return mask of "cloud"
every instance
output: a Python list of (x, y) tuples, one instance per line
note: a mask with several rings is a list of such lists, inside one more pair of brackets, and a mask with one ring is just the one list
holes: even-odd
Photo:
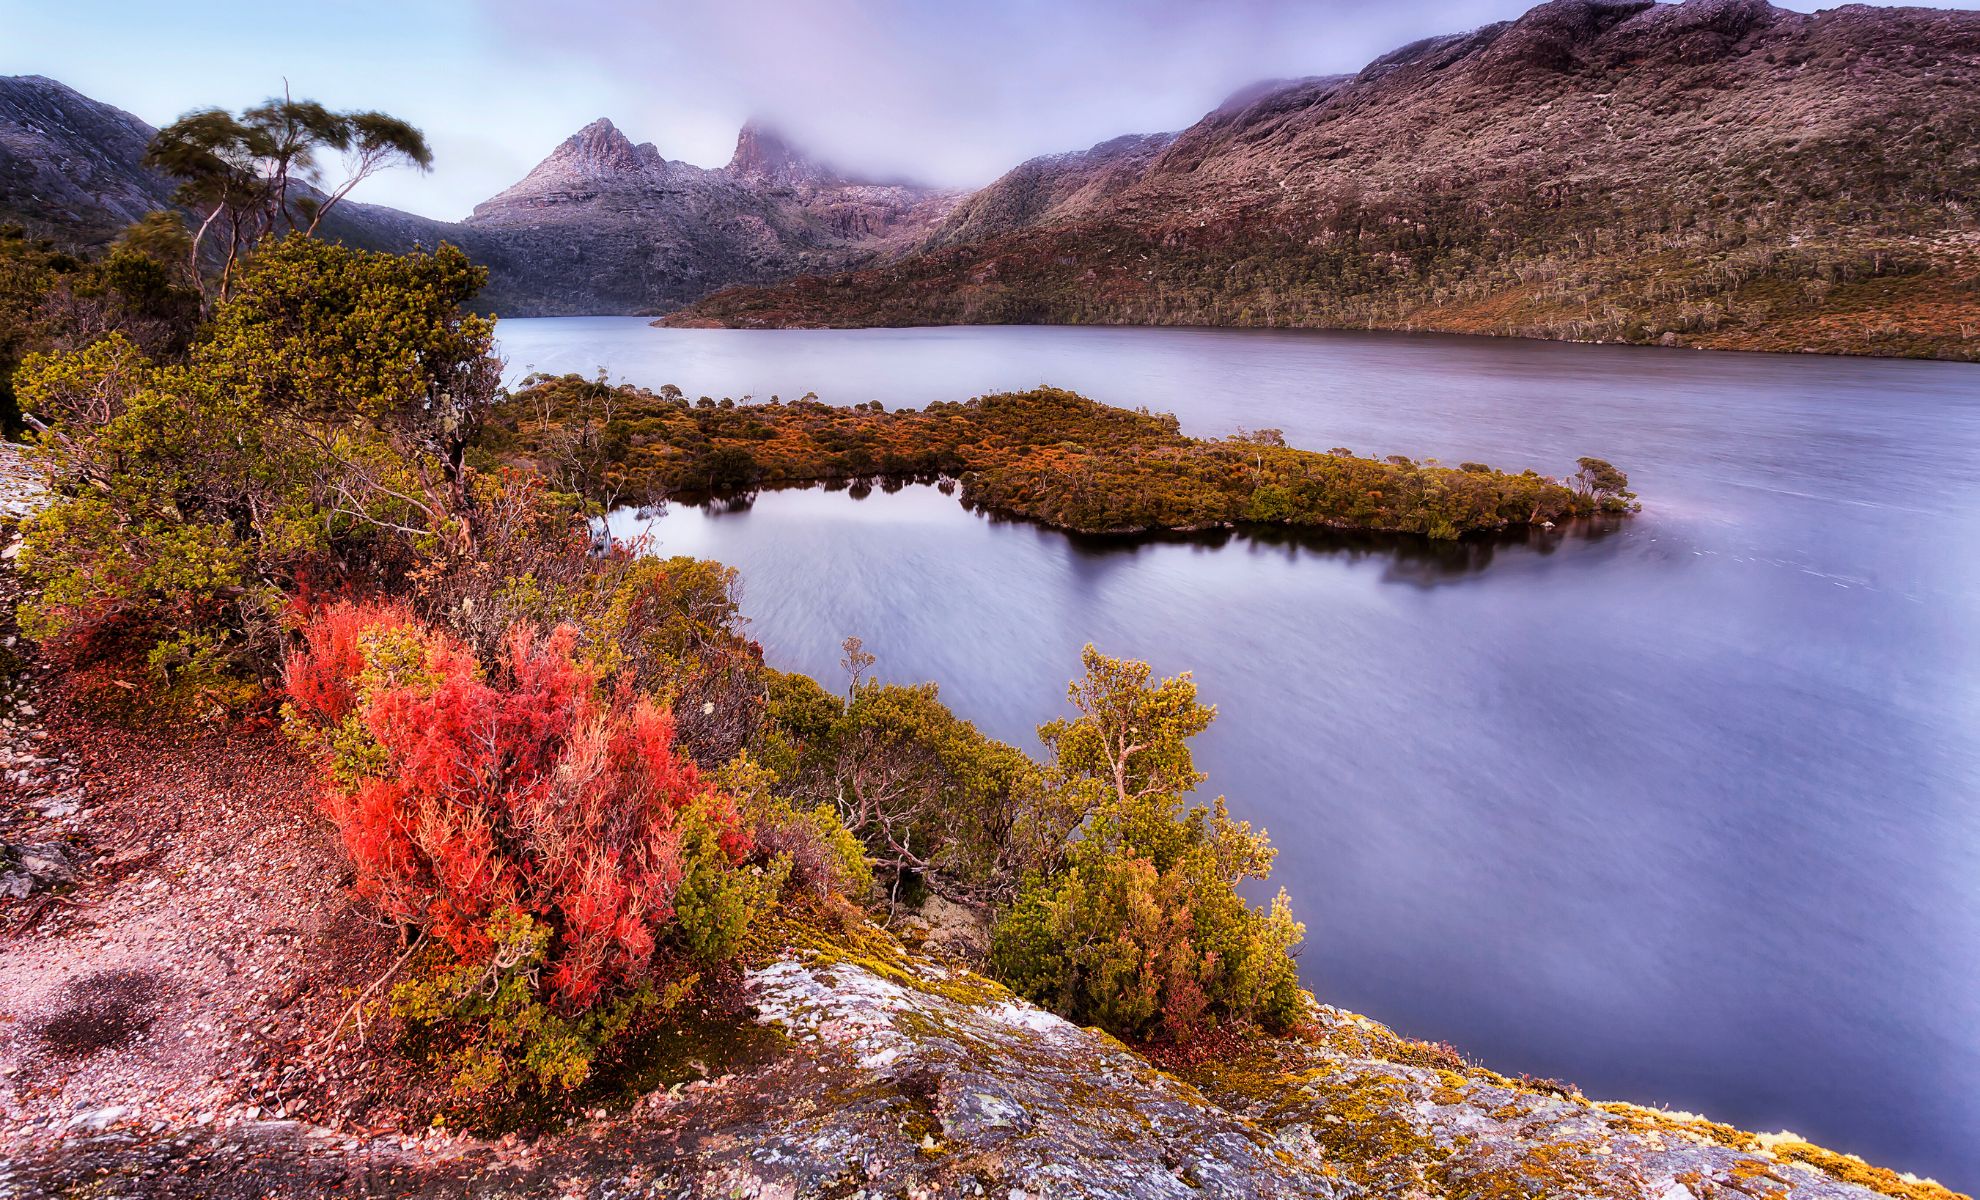
[[(749, 115), (770, 117), (800, 145), (841, 166), (953, 185), (978, 185), (1032, 155), (1084, 147), (1120, 134), (1183, 128), (1233, 90), (1261, 79), (1348, 72), (1407, 42), (1516, 17), (1537, 0), (919, 0), (567, 0), (553, 7), (533, 0), (477, 0), (503, 37), (597, 66), (636, 99), (638, 110), (613, 116), (635, 138), (655, 141), (665, 155), (714, 166), (727, 159), (736, 126)], [(1788, 0), (1787, 6), (1812, 12), (1819, 0)], [(1980, 7), (1980, 0), (1954, 0), (1952, 7)]]
[(1465, 29), (1516, 12), (1519, 5), (1479, 0), (1446, 0), (1414, 5), (1236, 0), (1222, 4), (1188, 0), (1011, 0), (998, 4), (959, 4), (922, 0), (737, 0), (716, 4), (669, 0), (570, 0), (553, 10), (527, 0), (481, 0), (495, 28), (514, 41), (595, 63), (640, 99), (640, 112), (613, 115), (634, 137), (654, 140), (665, 155), (711, 164), (725, 160), (735, 124), (748, 115), (767, 116), (808, 149), (844, 166), (956, 185), (980, 184), (1032, 154), (1079, 148), (1119, 134), (1182, 127), (1234, 89), (1259, 79), (1355, 70), (1375, 55), (1423, 35)]
[(384, 108), (421, 126), (437, 149), (433, 174), (397, 172), (368, 183), (356, 198), (453, 220), (514, 182), (571, 132), (603, 115), (672, 158), (713, 166), (728, 161), (740, 123), (754, 114), (772, 119), (805, 149), (850, 169), (958, 186), (980, 185), (1032, 155), (1075, 149), (1124, 133), (1179, 129), (1234, 90), (1258, 79), (1354, 71), (1374, 57), (1415, 39), (1518, 16), (1527, 0), (1004, 0), (561, 0), (339, 0), (332, 6), (273, 6), (247, 0), (188, 0), (167, 10), (150, 0), (0, 0), (0, 74), (40, 72), (160, 125), (195, 107), (251, 105), (284, 86), (337, 107)]

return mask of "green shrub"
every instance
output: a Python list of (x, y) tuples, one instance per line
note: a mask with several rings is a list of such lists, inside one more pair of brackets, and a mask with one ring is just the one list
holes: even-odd
[(1282, 1030), (1299, 1019), (1303, 1001), (1291, 952), (1304, 936), (1282, 889), (1268, 910), (1253, 909), (1236, 891), (1236, 882), (1266, 877), (1271, 854), (1263, 836), (1228, 818), (1221, 800), (1210, 810), (1196, 808), (1183, 815), (1173, 800), (1139, 801), (1098, 814), (1059, 871), (1031, 877), (994, 932), (991, 967), (996, 976), (1021, 994), (1079, 1023), (1097, 1025), (1126, 1039), (1184, 1041), (1212, 1027), (1247, 1022)]
[[(22, 569), (31, 587), (20, 616), (25, 629), (72, 665), (107, 669), (156, 695), (189, 686), (209, 696), (239, 690), (272, 672), (280, 660), (282, 596), (315, 576), (390, 576), (419, 556), (444, 557), (472, 546), (474, 512), (460, 457), (495, 386), (489, 322), (461, 311), (483, 276), (454, 249), (406, 256), (371, 254), (293, 237), (258, 252), (183, 363), (165, 360), (118, 333), (71, 352), (28, 356), (13, 380), (21, 405), (48, 426), (37, 438), (36, 460), (50, 484), (51, 504), (26, 524)], [(120, 269), (133, 278), (144, 273), (125, 261)]]
[(1298, 1020), (1304, 1002), (1292, 956), (1304, 933), (1283, 890), (1266, 910), (1255, 909), (1236, 891), (1240, 883), (1267, 878), (1274, 854), (1265, 835), (1229, 818), (1222, 797), (1209, 807), (1186, 806), (1182, 796), (1202, 781), (1186, 743), (1214, 719), (1214, 709), (1200, 704), (1188, 674), (1156, 682), (1146, 663), (1107, 658), (1088, 645), (1082, 655), (1086, 673), (1067, 690), (1079, 716), (1040, 727), (1055, 756), (1051, 778), (1066, 813), (1086, 812), (1086, 820), (1054, 869), (1032, 873), (994, 931), (990, 968), (1013, 989), (1075, 1021), (1101, 1026), (1123, 1038), (1183, 1041), (1218, 1025), (1253, 1023), (1280, 1030)]
[(776, 793), (778, 773), (758, 763), (747, 751), (731, 759), (715, 775), (715, 785), (725, 793), (736, 797), (744, 818), (753, 829), (757, 847), (785, 870), (781, 879), (822, 896), (838, 895), (863, 906), (871, 899), (875, 886), (873, 866), (859, 838), (848, 829), (831, 804), (802, 805)]
[[(1039, 790), (1036, 766), (1017, 749), (985, 736), (941, 702), (936, 686), (887, 684), (855, 676), (844, 696), (835, 696), (805, 676), (771, 676), (764, 721), (754, 743), (761, 760), (775, 773), (778, 790), (809, 806), (828, 805), (862, 842), (878, 867), (897, 876), (910, 873), (951, 892), (992, 893), (1019, 874), (1008, 856), (1024, 843), (1011, 835)], [(851, 641), (847, 662), (862, 672), (872, 663)]]
[(537, 981), (550, 962), (551, 926), (507, 907), (492, 916), (484, 929), (492, 953), (466, 959), (441, 946), (425, 959), (421, 974), (392, 988), (388, 1011), (405, 1024), (408, 1045), (417, 1056), (448, 1071), (454, 1096), (468, 1102), (515, 1101), (550, 1104), (588, 1082), (598, 1061), (641, 1021), (674, 1007), (694, 983), (693, 976), (675, 980), (662, 990), (648, 980), (631, 991), (568, 1016), (547, 1002)]

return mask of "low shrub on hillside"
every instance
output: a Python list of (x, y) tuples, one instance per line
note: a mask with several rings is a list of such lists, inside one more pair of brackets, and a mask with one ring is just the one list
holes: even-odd
[(779, 789), (808, 805), (829, 806), (865, 846), (874, 863), (897, 878), (907, 874), (950, 894), (987, 896), (1005, 892), (1028, 864), (1013, 857), (1029, 843), (1013, 833), (1038, 807), (1041, 792), (1036, 765), (1014, 747), (987, 737), (941, 702), (935, 684), (898, 685), (859, 676), (872, 662), (853, 639), (848, 642), (848, 663), (857, 671), (844, 695), (834, 695), (807, 676), (774, 674), (770, 677), (764, 723), (755, 741), (758, 754), (775, 772)]
[(322, 802), (356, 868), (358, 890), (392, 920), (431, 933), (449, 952), (443, 972), (399, 1001), (445, 1047), (462, 1089), (574, 1086), (588, 1071), (589, 1051), (735, 953), (755, 916), (773, 902), (785, 867), (751, 865), (755, 843), (733, 800), (674, 749), (672, 714), (624, 686), (602, 690), (597, 669), (574, 655), (575, 629), (514, 628), (492, 670), (455, 638), (421, 624), (402, 605), (341, 602), (312, 616), (286, 669), (290, 727), (322, 764)]
[(1032, 877), (995, 930), (991, 970), (1016, 991), (1076, 1022), (1099, 1026), (1127, 1039), (1184, 1042), (1212, 1028), (1247, 1023), (1282, 1030), (1299, 1020), (1303, 1003), (1291, 952), (1304, 936), (1283, 890), (1262, 913), (1244, 900), (1234, 885), (1267, 876), (1271, 853), (1262, 836), (1229, 818), (1223, 803), (1190, 809), (1168, 799), (1107, 807), (1097, 814), (1058, 872)]
[(76, 349), (29, 355), (12, 378), (21, 408), (38, 426), (34, 456), (52, 496), (48, 509), (26, 523), (21, 568), (31, 588), (21, 613), (23, 627), (62, 662), (100, 672), (145, 696), (229, 707), (275, 670), (280, 658), (282, 597), (311, 577), (392, 581), (416, 562), (473, 557), (479, 512), (462, 456), (496, 385), (491, 322), (462, 310), (485, 276), (453, 248), (406, 256), (372, 254), (294, 237), (261, 249), (183, 355), (116, 331)]

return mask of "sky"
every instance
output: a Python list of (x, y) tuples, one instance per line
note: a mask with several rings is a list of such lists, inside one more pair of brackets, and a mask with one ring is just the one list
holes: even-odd
[[(816, 157), (859, 173), (960, 187), (981, 185), (1027, 157), (1083, 147), (1122, 134), (1183, 128), (1251, 81), (1357, 70), (1371, 58), (1416, 39), (1518, 16), (1524, 0), (699, 0), (322, 0), (310, 6), (207, 0), (0, 0), (0, 75), (45, 74), (159, 126), (196, 107), (245, 107), (284, 89), (341, 108), (384, 109), (425, 130), (437, 156), (432, 173), (398, 172), (371, 180), (353, 197), (452, 221), (515, 181), (572, 132), (602, 115), (671, 158), (713, 167), (726, 163), (743, 120), (763, 117)], [(1816, 0), (1791, 0), (1786, 6), (1812, 10)]]

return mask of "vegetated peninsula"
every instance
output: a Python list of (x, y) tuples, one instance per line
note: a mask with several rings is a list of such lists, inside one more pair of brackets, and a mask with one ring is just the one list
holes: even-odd
[(1081, 533), (1118, 534), (1198, 529), (1247, 523), (1420, 534), (1439, 539), (1602, 514), (1627, 514), (1637, 508), (1626, 475), (1602, 459), (1582, 458), (1573, 477), (1559, 481), (1530, 470), (1511, 475), (1471, 461), (1453, 468), (1396, 456), (1377, 461), (1338, 447), (1326, 453), (1291, 448), (1274, 428), (1206, 440), (1183, 435), (1175, 416), (1112, 407), (1052, 387), (889, 411), (877, 401), (838, 408), (810, 398), (749, 404), (606, 383), (573, 375), (534, 380), (493, 414), (483, 446), (492, 453), (542, 469), (569, 491), (609, 503), (827, 481), (956, 477), (965, 503)]
[(1246, 91), (1179, 134), (1119, 141), (1022, 165), (960, 205), (915, 254), (859, 271), (728, 290), (669, 318), (668, 324), (786, 327), (998, 323), (1180, 324), (1404, 329), (1761, 350), (1980, 358), (1980, 13), (1855, 5), (1804, 15), (1754, 0), (1552, 0), (1514, 20), (1406, 46), (1349, 75), (1302, 80)]

